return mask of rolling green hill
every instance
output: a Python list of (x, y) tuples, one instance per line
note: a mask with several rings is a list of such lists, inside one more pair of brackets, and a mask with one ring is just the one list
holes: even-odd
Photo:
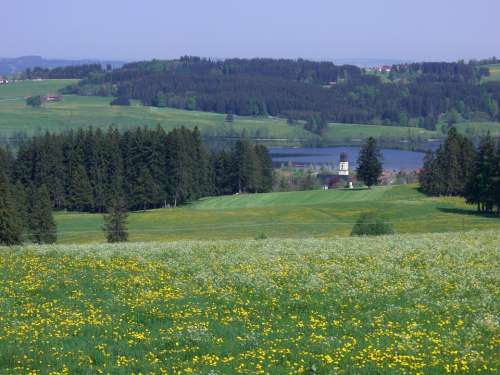
[[(130, 239), (133, 241), (193, 239), (197, 240), (216, 239), (249, 239), (264, 234), (269, 237), (282, 238), (323, 238), (349, 235), (356, 220), (360, 213), (366, 211), (379, 211), (392, 222), (397, 233), (417, 233), (459, 231), (475, 229), (500, 229), (500, 219), (477, 216), (473, 207), (465, 205), (462, 198), (429, 198), (418, 192), (415, 186), (399, 186), (380, 187), (370, 190), (337, 190), (282, 193), (254, 194), (208, 198), (183, 207), (132, 213), (129, 218)], [(66, 213), (56, 213), (60, 242), (67, 243), (104, 242), (102, 214)]]
[(489, 68), (490, 75), (487, 77), (483, 77), (482, 82), (497, 81), (499, 81), (500, 79), (500, 64), (495, 64), (497, 65), (491, 65), (487, 68)]
[[(322, 145), (358, 145), (364, 139), (370, 136), (384, 139), (392, 139), (391, 147), (404, 147), (408, 145), (404, 140), (413, 139), (433, 139), (442, 137), (441, 132), (408, 127), (354, 124), (343, 124), (333, 123), (329, 124), (327, 131), (321, 138), (303, 129), (303, 123), (289, 125), (284, 119), (269, 117), (246, 117), (236, 116), (233, 124), (226, 123), (224, 114), (142, 106), (139, 102), (133, 101), (131, 107), (109, 106), (110, 98), (102, 97), (89, 97), (66, 95), (61, 102), (44, 104), (42, 108), (33, 108), (26, 106), (24, 97), (31, 95), (43, 95), (54, 92), (76, 80), (45, 80), (43, 81), (24, 81), (0, 86), (0, 137), (8, 137), (17, 132), (32, 134), (43, 131), (59, 131), (89, 126), (106, 128), (112, 125), (122, 129), (140, 126), (155, 126), (159, 124), (167, 130), (182, 126), (192, 128), (199, 127), (204, 135), (219, 138), (235, 137), (244, 134), (250, 137), (259, 139), (268, 144), (278, 146), (316, 144), (320, 141)], [(483, 123), (466, 123), (456, 124), (459, 131), (479, 136), (489, 130), (494, 134), (500, 133), (500, 123), (485, 122)]]
[(0, 374), (22, 373), (61, 374), (85, 373), (134, 374), (344, 374), (372, 374), (498, 374), (498, 302), (500, 230), (444, 234), (429, 234), (319, 240), (203, 241), (72, 246), (68, 245), (34, 246), (0, 249)]
[(485, 136), (489, 131), (491, 135), (495, 137), (500, 137), (500, 123), (494, 122), (471, 122), (467, 123), (460, 123), (455, 125), (458, 131), (462, 133), (471, 136), (476, 137)]
[(350, 189), (316, 190), (278, 193), (246, 194), (208, 198), (199, 200), (191, 206), (198, 209), (232, 209), (258, 207), (308, 206), (313, 205), (378, 201), (407, 200), (423, 199), (424, 195), (413, 189), (406, 186), (396, 186), (394, 187), (375, 187), (371, 189), (348, 190)]
[(60, 80), (26, 81), (19, 81), (6, 85), (0, 85), (0, 102), (9, 101), (14, 101), (18, 100), (22, 101), (25, 97), (33, 95), (45, 95), (49, 93), (56, 93), (58, 90), (67, 85), (72, 84), (77, 82), (77, 80), (62, 79)]
[[(145, 107), (134, 101), (130, 107), (109, 106), (110, 98), (100, 97), (65, 96), (60, 103), (47, 103), (41, 108), (26, 107), (24, 97), (31, 95), (41, 95), (54, 92), (72, 82), (68, 80), (47, 80), (38, 82), (30, 81), (18, 82), (8, 85), (0, 86), (0, 136), (8, 136), (20, 131), (32, 134), (41, 131), (60, 131), (65, 129), (91, 126), (98, 127), (106, 127), (113, 125), (122, 128), (141, 126), (155, 126), (159, 124), (168, 130), (182, 126), (193, 128), (197, 125), (206, 136), (225, 137), (243, 134), (255, 138), (263, 139), (277, 145), (313, 143), (318, 141), (318, 137), (303, 129), (303, 124), (288, 125), (284, 119), (265, 117), (246, 117), (236, 116), (233, 124), (225, 123), (225, 114), (180, 110), (168, 108)], [(330, 124), (326, 135), (322, 137), (324, 142), (331, 144), (358, 144), (360, 140), (369, 136), (380, 137), (391, 137), (398, 139), (418, 136), (424, 139), (437, 137), (439, 133), (414, 128), (351, 124)]]

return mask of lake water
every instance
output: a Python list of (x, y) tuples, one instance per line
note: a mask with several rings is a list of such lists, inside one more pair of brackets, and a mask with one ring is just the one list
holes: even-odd
[[(320, 148), (284, 148), (273, 147), (269, 148), (274, 165), (278, 166), (283, 163), (291, 162), (295, 165), (307, 165), (311, 164), (316, 165), (331, 165), (338, 166), (340, 155), (343, 151), (347, 154), (351, 169), (356, 167), (360, 147), (342, 147)], [(382, 149), (383, 161), (383, 166), (384, 170), (403, 170), (408, 171), (417, 169), (422, 167), (423, 163), (424, 153), (420, 152), (388, 149)]]

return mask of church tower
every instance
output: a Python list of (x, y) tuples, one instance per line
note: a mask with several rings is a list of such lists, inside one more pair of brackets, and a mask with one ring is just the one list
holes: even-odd
[(342, 152), (340, 155), (339, 172), (338, 174), (341, 176), (349, 176), (349, 168), (348, 157), (346, 153)]

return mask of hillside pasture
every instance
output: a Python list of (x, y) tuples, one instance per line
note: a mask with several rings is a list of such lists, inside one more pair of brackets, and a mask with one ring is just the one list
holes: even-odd
[[(141, 126), (151, 127), (160, 125), (167, 131), (182, 126), (190, 128), (198, 127), (206, 137), (229, 139), (243, 135), (260, 140), (266, 144), (279, 146), (294, 145), (358, 145), (369, 136), (392, 140), (392, 147), (406, 147), (409, 139), (423, 141), (442, 137), (440, 132), (411, 127), (353, 124), (330, 123), (325, 134), (320, 137), (305, 130), (301, 121), (291, 125), (284, 119), (273, 117), (250, 117), (234, 116), (234, 123), (225, 122), (225, 114), (181, 110), (169, 108), (146, 107), (133, 100), (131, 106), (110, 106), (111, 97), (89, 97), (66, 95), (61, 102), (45, 103), (41, 108), (32, 108), (27, 106), (24, 98), (31, 95), (44, 95), (55, 92), (76, 80), (45, 80), (43, 81), (24, 81), (0, 86), (0, 137), (9, 137), (16, 133), (22, 132), (31, 135), (46, 131), (58, 132), (63, 130), (89, 127), (106, 128), (113, 125), (121, 130)], [(466, 134), (480, 135), (489, 130), (494, 133), (500, 132), (500, 124), (492, 122), (484, 123), (465, 123), (457, 124), (458, 130)]]
[(214, 241), (135, 244), (27, 246), (0, 250), (0, 372), (5, 373), (214, 374), (445, 374), (499, 373), (498, 303), (500, 231), (496, 231), (316, 240)]
[(494, 64), (496, 65), (491, 65), (488, 67), (490, 75), (488, 77), (484, 77), (482, 78), (482, 82), (497, 81), (499, 81), (500, 79), (500, 64)]
[(59, 89), (68, 85), (78, 82), (78, 80), (68, 79), (61, 79), (57, 80), (50, 80), (32, 81), (30, 80), (13, 82), (9, 84), (0, 86), (0, 102), (9, 101), (21, 100), (28, 96), (37, 95), (46, 95), (50, 93), (57, 93)]
[(455, 125), (458, 131), (466, 135), (476, 137), (481, 136), (485, 136), (489, 132), (492, 136), (496, 137), (500, 137), (500, 123), (496, 122), (462, 122), (464, 123), (459, 123)]
[[(46, 80), (44, 81), (26, 81), (0, 86), (0, 136), (7, 137), (17, 132), (24, 132), (30, 135), (45, 131), (59, 131), (91, 126), (99, 128), (114, 126), (123, 129), (140, 126), (155, 126), (160, 125), (167, 130), (182, 126), (190, 128), (199, 127), (205, 136), (224, 138), (244, 135), (277, 145), (293, 145), (313, 143), (320, 141), (319, 137), (303, 129), (303, 122), (290, 125), (283, 119), (272, 117), (250, 117), (234, 116), (234, 123), (226, 123), (224, 114), (142, 106), (138, 101), (132, 101), (132, 106), (110, 106), (111, 97), (87, 97), (66, 95), (61, 102), (46, 103), (40, 108), (27, 107), (24, 98), (30, 95), (43, 95), (55, 91), (75, 81), (69, 80)], [(438, 133), (421, 129), (394, 126), (347, 124), (331, 123), (328, 128), (327, 133), (321, 137), (321, 141), (331, 145), (340, 144), (359, 144), (360, 140), (369, 136), (401, 139), (418, 136), (424, 139), (437, 137)]]

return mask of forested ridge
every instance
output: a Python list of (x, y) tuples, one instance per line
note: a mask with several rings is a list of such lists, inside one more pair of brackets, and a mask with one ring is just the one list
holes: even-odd
[(104, 212), (112, 200), (123, 199), (131, 210), (140, 210), (184, 203), (204, 196), (230, 194), (240, 192), (266, 192), (272, 189), (272, 162), (265, 146), (255, 145), (245, 140), (237, 141), (230, 150), (210, 151), (202, 142), (198, 129), (190, 130), (184, 128), (176, 129), (168, 133), (159, 127), (155, 129), (143, 128), (121, 132), (114, 128), (103, 131), (91, 128), (57, 134), (52, 133), (36, 136), (20, 145), (15, 155), (7, 149), (0, 149), (0, 172), (5, 175), (13, 189), (19, 191), (42, 186), (47, 188), (54, 208), (91, 212)]
[(488, 69), (477, 63), (455, 63), (435, 62), (393, 65), (387, 81), (356, 66), (346, 65), (338, 66), (330, 62), (316, 62), (304, 60), (268, 59), (239, 59), (213, 60), (194, 57), (184, 57), (177, 60), (156, 60), (126, 64), (121, 69), (93, 71), (77, 84), (67, 87), (63, 92), (84, 95), (113, 96), (140, 100), (144, 105), (245, 115), (270, 115), (305, 120), (310, 124), (305, 129), (321, 134), (324, 129), (317, 122), (334, 122), (416, 126), (434, 130), (440, 115), (447, 113), (457, 114), (466, 119), (480, 118), (495, 121), (499, 121), (500, 82), (480, 83), (481, 77), (489, 74)]

